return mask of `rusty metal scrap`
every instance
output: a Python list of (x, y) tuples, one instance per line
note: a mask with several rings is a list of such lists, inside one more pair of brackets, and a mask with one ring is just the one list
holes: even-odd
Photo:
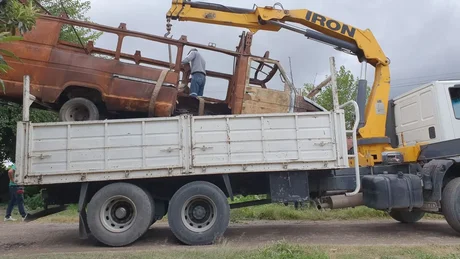
[[(58, 110), (66, 100), (75, 97), (85, 97), (97, 104), (100, 108), (108, 112), (138, 112), (162, 117), (177, 114), (178, 109), (184, 112), (194, 110), (198, 113), (211, 114), (242, 114), (245, 92), (248, 82), (262, 86), (275, 74), (276, 67), (267, 79), (261, 81), (249, 76), (249, 58), (260, 60), (269, 60), (268, 51), (264, 57), (251, 55), (252, 33), (243, 33), (240, 37), (239, 43), (235, 51), (189, 42), (185, 35), (177, 39), (128, 30), (128, 26), (123, 23), (115, 27), (47, 15), (39, 15), (35, 29), (25, 35), (23, 40), (7, 44), (2, 44), (2, 48), (16, 53), (22, 62), (11, 59), (7, 60), (14, 69), (3, 77), (6, 89), (5, 94), (0, 93), (0, 97), (20, 102), (22, 98), (22, 78), (25, 73), (31, 76), (31, 93), (41, 103)], [(202, 105), (180, 92), (179, 86), (189, 84), (190, 71), (181, 62), (185, 46), (208, 50), (218, 54), (234, 57), (234, 71), (230, 74), (207, 70), (207, 77), (219, 78), (228, 81), (227, 95), (224, 101), (203, 97)], [(91, 40), (83, 46), (63, 41), (58, 38), (63, 25), (77, 26), (117, 35), (116, 50), (111, 50), (95, 47)], [(177, 56), (167, 61), (145, 57), (140, 50), (130, 53), (122, 53), (123, 41), (127, 36), (177, 47)], [(295, 111), (308, 111), (316, 109), (301, 99), (295, 98)], [(102, 58), (94, 55), (106, 56), (110, 58)], [(123, 62), (123, 60), (131, 61), (135, 64)]]

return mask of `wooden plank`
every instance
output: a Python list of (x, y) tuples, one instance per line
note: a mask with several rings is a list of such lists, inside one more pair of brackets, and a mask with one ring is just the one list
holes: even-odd
[(286, 113), (289, 111), (289, 107), (290, 97), (289, 92), (285, 91), (284, 92), (275, 90), (261, 88), (259, 87), (252, 87), (248, 86), (250, 87), (246, 87), (246, 91), (243, 102), (243, 109), (242, 114), (273, 113)]

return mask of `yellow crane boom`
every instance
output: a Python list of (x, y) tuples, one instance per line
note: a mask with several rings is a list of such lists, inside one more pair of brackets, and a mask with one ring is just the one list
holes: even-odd
[[(309, 38), (335, 47), (335, 49), (357, 55), (359, 62), (366, 62), (375, 67), (375, 76), (373, 85), (364, 113), (364, 117), (358, 132), (359, 142), (360, 164), (365, 165), (372, 165), (382, 161), (381, 153), (391, 148), (389, 139), (386, 135), (386, 124), (390, 87), (390, 74), (389, 61), (372, 33), (369, 29), (363, 30), (306, 9), (292, 10), (285, 10), (279, 2), (273, 6), (259, 7), (248, 9), (227, 6), (219, 4), (181, 0), (173, 0), (172, 5), (167, 14), (167, 19), (205, 23), (246, 28), (255, 33), (260, 30), (271, 31), (278, 31), (282, 28), (303, 34)], [(411, 151), (406, 157), (410, 160), (416, 159), (417, 154)], [(289, 23), (299, 24), (309, 27), (302, 29)], [(365, 104), (361, 103), (362, 109)]]

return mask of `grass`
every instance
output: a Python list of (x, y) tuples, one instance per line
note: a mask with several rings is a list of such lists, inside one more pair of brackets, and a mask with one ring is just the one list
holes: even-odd
[[(360, 220), (383, 219), (392, 219), (385, 212), (372, 209), (362, 206), (351, 208), (332, 210), (325, 210), (321, 211), (314, 208), (303, 208), (296, 210), (291, 206), (286, 207), (286, 206), (278, 204), (268, 204), (259, 206), (236, 209), (231, 211), (231, 219), (233, 222), (243, 220), (309, 220), (314, 221), (337, 220)], [(430, 214), (426, 214), (424, 218), (427, 219), (444, 219), (444, 217), (440, 215)]]
[[(56, 258), (109, 259), (127, 258), (142, 259), (153, 258), (170, 259), (174, 258), (195, 259), (201, 258), (220, 259), (224, 258), (233, 259), (314, 259), (341, 258), (346, 259), (376, 258), (395, 259), (405, 258), (412, 259), (422, 259), (459, 258), (460, 250), (460, 245), (452, 246), (431, 245), (429, 246), (412, 246), (408, 247), (400, 246), (334, 246), (330, 245), (322, 246), (307, 246), (291, 245), (284, 242), (281, 242), (260, 248), (253, 248), (231, 247), (223, 245), (208, 247), (166, 248), (160, 248), (153, 251), (129, 251), (97, 252), (61, 253), (38, 255), (33, 255), (21, 256), (21, 258), (40, 259), (50, 258), (51, 259)], [(0, 258), (18, 258), (16, 254), (15, 256), (5, 256)]]

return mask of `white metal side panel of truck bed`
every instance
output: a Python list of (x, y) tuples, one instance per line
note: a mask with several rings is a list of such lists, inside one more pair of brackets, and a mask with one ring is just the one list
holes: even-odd
[(167, 177), (194, 174), (209, 174), (305, 170), (343, 168), (348, 166), (344, 114), (341, 110), (335, 113), (328, 112), (285, 114), (211, 116), (192, 117), (187, 115), (170, 118), (159, 118), (116, 120), (85, 122), (34, 124), (22, 122), (18, 123), (17, 162), (19, 183), (27, 185), (150, 178)]

